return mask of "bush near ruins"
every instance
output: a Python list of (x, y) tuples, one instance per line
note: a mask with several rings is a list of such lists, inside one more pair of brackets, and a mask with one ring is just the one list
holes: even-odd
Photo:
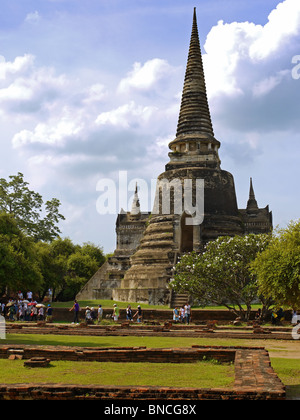
[[(270, 235), (266, 234), (250, 234), (245, 236), (237, 236), (233, 237), (225, 236), (209, 242), (205, 247), (203, 253), (196, 253), (194, 252), (183, 255), (179, 262), (176, 264), (174, 278), (171, 282), (171, 286), (175, 291), (188, 293), (203, 306), (211, 304), (224, 306), (246, 320), (250, 318), (251, 304), (258, 296), (258, 288), (255, 274), (250, 269), (250, 265), (255, 259), (258, 254), (265, 250), (270, 240)], [(270, 305), (271, 301), (259, 296), (263, 305), (263, 315)]]
[(259, 292), (268, 298), (273, 300), (276, 306), (285, 306), (293, 308), (295, 310), (300, 309), (300, 220), (296, 221), (291, 221), (287, 228), (276, 231), (273, 235), (269, 245), (255, 260), (252, 264), (252, 273), (257, 276)]

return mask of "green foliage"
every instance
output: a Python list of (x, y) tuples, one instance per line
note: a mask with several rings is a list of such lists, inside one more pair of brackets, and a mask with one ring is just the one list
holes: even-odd
[(22, 288), (35, 290), (42, 284), (42, 275), (36, 256), (36, 250), (34, 241), (23, 233), (18, 227), (16, 222), (12, 216), (4, 213), (0, 213), (0, 291), (4, 292), (6, 288), (12, 288), (15, 290)]
[[(268, 235), (258, 235), (251, 234), (244, 236), (226, 237), (220, 237), (214, 241), (210, 241), (206, 246), (203, 253), (198, 254), (194, 252), (184, 255), (176, 265), (174, 279), (171, 283), (171, 287), (176, 291), (183, 291), (187, 292), (197, 299), (202, 307), (208, 304), (223, 305), (234, 312), (238, 315), (248, 319), (251, 308), (251, 302), (256, 298), (258, 293), (255, 275), (249, 269), (251, 261), (255, 259), (256, 255), (265, 249), (270, 239)], [(241, 306), (246, 304), (246, 310)]]
[(50, 288), (54, 289), (54, 294), (58, 300), (65, 301), (74, 299), (76, 295), (84, 285), (102, 264), (105, 260), (102, 249), (90, 243), (86, 243), (82, 245), (74, 245), (72, 241), (68, 238), (63, 239), (57, 238), (49, 244), (45, 243), (37, 243), (39, 258), (44, 280), (43, 295)]
[(277, 306), (284, 306), (291, 307), (298, 310), (300, 306), (300, 221), (297, 222), (291, 222), (286, 229), (280, 229), (274, 235), (269, 245), (255, 260), (252, 264), (252, 272), (258, 277), (258, 285), (260, 293), (266, 297), (273, 300)]
[[(39, 193), (32, 191), (28, 188), (28, 183), (24, 181), (23, 174), (19, 172), (17, 175), (9, 176), (10, 180), (8, 181), (3, 178), (0, 179), (0, 211), (13, 215), (19, 228), (25, 233), (36, 241), (41, 240), (46, 241), (50, 241), (59, 236), (60, 230), (57, 226), (60, 220), (64, 220), (64, 216), (59, 213), (60, 200), (54, 198), (48, 201), (44, 204), (42, 197)], [(44, 212), (44, 217), (41, 216)]]
[(59, 300), (72, 300), (83, 286), (104, 262), (105, 258), (101, 248), (90, 243), (86, 243), (81, 246), (75, 244), (68, 238), (63, 239), (57, 238), (50, 243), (40, 241), (36, 242), (19, 228), (18, 224), (13, 215), (5, 213), (0, 213), (0, 295), (6, 291), (29, 290), (39, 294), (41, 301), (50, 287)]

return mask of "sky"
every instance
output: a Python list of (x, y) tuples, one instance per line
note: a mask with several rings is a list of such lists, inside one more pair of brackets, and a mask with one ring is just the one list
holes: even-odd
[[(292, 220), (299, 219), (300, 131), (299, 104), (300, 94), (300, 0), (291, 0), (98, 0), (1, 0), (0, 29), (0, 179), (22, 172), (31, 190), (39, 192), (45, 201), (54, 197), (59, 199), (66, 220), (60, 223), (61, 237), (68, 237), (75, 243), (91, 242), (103, 248), (106, 254), (116, 249), (115, 220), (120, 209), (130, 210), (136, 180), (150, 184), (164, 169), (168, 160), (168, 143), (175, 138), (192, 24), (193, 10), (196, 6), (198, 25), (209, 103), (215, 135), (221, 143), (219, 153), (222, 169), (229, 171), (234, 177), (239, 209), (246, 207), (251, 176), (259, 207), (271, 206), (274, 226), (284, 227)], [(115, 211), (110, 214), (100, 214), (98, 205), (105, 192), (101, 188), (102, 180), (109, 180), (115, 184)], [(150, 196), (141, 198), (142, 211), (150, 211), (152, 203)]]

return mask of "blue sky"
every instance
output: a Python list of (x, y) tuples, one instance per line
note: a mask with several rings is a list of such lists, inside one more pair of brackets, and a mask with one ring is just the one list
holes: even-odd
[[(95, 188), (99, 179), (108, 178), (118, 182), (120, 171), (127, 171), (128, 182), (139, 177), (149, 182), (163, 172), (168, 159), (168, 144), (175, 136), (192, 23), (193, 8), (197, 7), (197, 16), (211, 113), (216, 138), (221, 142), (220, 155), (222, 168), (234, 175), (239, 208), (245, 208), (252, 176), (259, 207), (268, 205), (273, 212), (274, 224), (284, 227), (290, 220), (299, 218), (300, 201), (298, 184), (300, 149), (299, 97), (300, 87), (300, 70), (293, 70), (292, 58), (300, 54), (300, 0), (232, 0), (50, 0), (2, 0), (0, 19), (0, 114), (1, 132), (0, 177), (6, 177), (21, 171), (32, 189), (40, 192), (45, 199), (59, 197), (66, 220), (61, 224), (62, 236), (71, 238), (75, 243), (92, 242), (103, 247), (106, 253), (113, 251), (115, 246), (115, 215), (99, 215), (95, 206), (100, 193)], [(149, 210), (149, 203), (142, 203), (143, 210)]]

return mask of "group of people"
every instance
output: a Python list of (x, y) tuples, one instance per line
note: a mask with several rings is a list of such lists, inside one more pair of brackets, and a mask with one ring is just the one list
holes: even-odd
[(89, 306), (86, 307), (85, 314), (85, 322), (88, 323), (92, 323), (97, 322), (98, 324), (102, 321), (103, 317), (103, 310), (102, 305), (99, 305), (97, 310), (93, 307), (90, 308)]
[(180, 322), (188, 325), (190, 323), (191, 319), (191, 307), (189, 303), (188, 302), (184, 305), (182, 305), (178, 310), (178, 306), (173, 309), (173, 321), (176, 323)]
[(1, 303), (0, 308), (0, 314), (10, 321), (43, 321), (45, 320), (49, 322), (52, 321), (52, 317), (53, 309), (50, 304), (46, 305), (39, 303), (31, 298), (31, 302), (27, 299), (15, 299), (17, 300), (11, 299), (6, 303)]
[[(99, 304), (97, 309), (93, 307), (85, 306), (84, 318), (86, 323), (89, 324), (93, 324), (95, 323), (100, 324), (103, 318), (103, 309), (101, 304)], [(134, 321), (136, 317), (138, 323), (142, 322), (142, 312), (141, 307), (139, 304), (135, 313), (134, 314), (130, 304), (126, 309), (126, 319), (129, 321)], [(74, 315), (72, 324), (79, 324), (79, 318), (80, 308), (79, 304), (75, 299), (73, 306), (69, 310), (74, 312)], [(111, 315), (110, 315), (115, 322), (119, 321), (120, 314), (120, 310), (117, 304), (113, 304), (113, 311)]]
[(132, 305), (128, 305), (126, 309), (126, 319), (129, 321), (134, 321), (135, 317), (138, 323), (140, 323), (142, 322), (142, 312), (140, 304), (139, 306), (138, 304), (137, 309), (135, 313), (133, 315), (133, 312), (131, 306)]

